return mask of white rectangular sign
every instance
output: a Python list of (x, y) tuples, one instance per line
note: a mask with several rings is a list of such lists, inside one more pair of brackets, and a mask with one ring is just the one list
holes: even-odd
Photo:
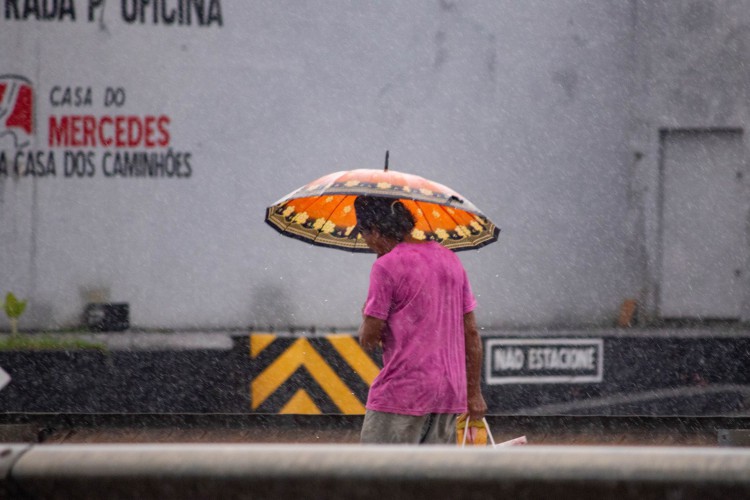
[(603, 380), (603, 339), (556, 339), (488, 339), (485, 345), (486, 384), (490, 385), (511, 384), (573, 383), (597, 383)]

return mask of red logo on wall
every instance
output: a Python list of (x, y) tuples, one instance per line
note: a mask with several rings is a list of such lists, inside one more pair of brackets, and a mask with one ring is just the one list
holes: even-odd
[(30, 81), (24, 77), (16, 75), (0, 75), (0, 139), (8, 135), (12, 137), (16, 148), (21, 148), (28, 145), (33, 134), (33, 88)]

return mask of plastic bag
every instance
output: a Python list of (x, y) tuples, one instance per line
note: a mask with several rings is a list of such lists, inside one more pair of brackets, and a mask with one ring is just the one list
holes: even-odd
[(506, 441), (499, 443), (495, 443), (486, 419), (471, 421), (467, 423), (468, 416), (462, 413), (457, 420), (457, 441), (461, 447), (470, 446), (487, 446), (488, 437), (492, 447), (502, 447), (509, 446), (524, 445), (528, 443), (527, 439), (525, 435)]
[(457, 419), (456, 427), (457, 435), (457, 443), (463, 447), (467, 445), (474, 446), (487, 446), (488, 429), (483, 420), (468, 421), (468, 414), (461, 414)]

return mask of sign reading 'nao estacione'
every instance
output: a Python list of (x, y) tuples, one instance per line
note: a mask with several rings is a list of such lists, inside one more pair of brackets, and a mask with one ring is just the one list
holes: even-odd
[(601, 382), (603, 377), (603, 339), (488, 339), (485, 345), (485, 357), (486, 381), (487, 385), (514, 384), (567, 383), (594, 383)]

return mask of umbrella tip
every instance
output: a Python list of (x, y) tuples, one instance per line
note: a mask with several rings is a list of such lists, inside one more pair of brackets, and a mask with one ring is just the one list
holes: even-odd
[(384, 171), (388, 171), (389, 156), (389, 152), (387, 149), (385, 156), (385, 160)]

